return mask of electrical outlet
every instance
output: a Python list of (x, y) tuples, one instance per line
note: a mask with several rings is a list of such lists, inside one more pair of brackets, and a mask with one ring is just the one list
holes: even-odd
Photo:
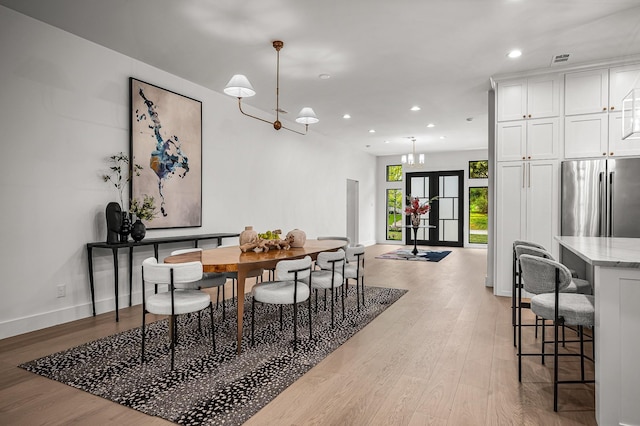
[(61, 284), (57, 286), (57, 296), (58, 298), (62, 298), (66, 296), (66, 285), (62, 284)]

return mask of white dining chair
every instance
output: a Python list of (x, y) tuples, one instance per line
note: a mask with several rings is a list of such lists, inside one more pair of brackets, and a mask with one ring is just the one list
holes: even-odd
[[(169, 264), (159, 264), (154, 256), (143, 260), (142, 267), (143, 298), (142, 315), (142, 335), (141, 362), (145, 363), (145, 321), (147, 313), (169, 316), (171, 363), (171, 370), (174, 370), (175, 347), (177, 340), (177, 316), (186, 313), (198, 312), (208, 307), (210, 307), (211, 334), (213, 349), (215, 353), (215, 330), (213, 316), (213, 306), (209, 294), (198, 290), (188, 288), (191, 284), (202, 280), (202, 263), (198, 261), (192, 262)], [(147, 296), (146, 288), (147, 284), (168, 286), (168, 290)]]

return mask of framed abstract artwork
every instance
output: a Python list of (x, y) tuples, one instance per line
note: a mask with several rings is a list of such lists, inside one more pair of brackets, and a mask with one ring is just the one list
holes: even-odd
[(141, 165), (140, 176), (133, 175), (130, 190), (131, 198), (142, 200), (146, 194), (154, 198), (157, 214), (153, 220), (145, 223), (148, 229), (159, 229), (202, 226), (202, 102), (130, 77), (130, 156), (136, 164)]

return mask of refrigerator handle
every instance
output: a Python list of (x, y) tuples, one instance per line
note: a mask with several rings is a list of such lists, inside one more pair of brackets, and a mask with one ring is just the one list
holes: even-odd
[(526, 174), (526, 165), (527, 164), (523, 163), (522, 168), (523, 172), (522, 185), (523, 190), (525, 188)]
[(529, 163), (527, 164), (528, 168), (528, 186), (530, 189), (531, 185), (531, 164)]
[(598, 212), (598, 236), (602, 237), (605, 236), (606, 230), (605, 217), (606, 219), (606, 211), (605, 190), (604, 190), (606, 183), (604, 176), (605, 172), (599, 172), (599, 188), (598, 201), (599, 205)]
[(614, 222), (613, 208), (614, 196), (614, 173), (613, 171), (609, 173), (609, 204), (608, 209), (609, 215), (609, 228), (607, 236), (611, 237), (613, 236)]

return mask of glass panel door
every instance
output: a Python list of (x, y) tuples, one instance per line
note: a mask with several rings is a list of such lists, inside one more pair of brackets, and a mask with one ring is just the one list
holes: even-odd
[[(418, 197), (421, 204), (427, 201), (431, 198), (430, 193), (429, 176), (415, 176), (410, 178), (411, 192), (407, 193), (412, 197)], [(418, 230), (417, 235), (417, 240), (429, 240), (429, 227), (428, 229), (430, 213), (425, 214), (421, 216), (421, 226)], [(411, 234), (411, 244), (413, 244), (413, 230), (407, 228), (408, 234)], [(407, 225), (412, 225), (409, 221)], [(405, 200), (405, 205), (407, 204)]]
[[(434, 197), (439, 197), (431, 203), (430, 213), (421, 217), (422, 224), (418, 231), (416, 240), (418, 245), (463, 246), (463, 197), (464, 177), (463, 171), (444, 171), (442, 172), (420, 172), (407, 174), (407, 181), (406, 194), (419, 198), (421, 203), (425, 202)], [(407, 245), (412, 245), (414, 241), (409, 217), (405, 217), (406, 235), (405, 241)]]

